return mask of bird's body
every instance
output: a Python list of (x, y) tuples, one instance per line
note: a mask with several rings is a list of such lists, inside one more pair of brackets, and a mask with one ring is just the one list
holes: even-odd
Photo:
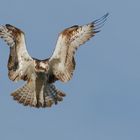
[(58, 102), (63, 100), (65, 93), (59, 90), (55, 87), (53, 83), (58, 80), (65, 82), (69, 81), (72, 77), (75, 66), (75, 62), (74, 55), (79, 46), (83, 44), (87, 41), (97, 33), (104, 23), (108, 14), (107, 14), (98, 20), (96, 20), (91, 23), (81, 26), (76, 25), (66, 29), (60, 33), (57, 41), (55, 50), (50, 58), (43, 60), (39, 60), (30, 56), (26, 48), (25, 37), (24, 32), (17, 28), (13, 26), (8, 24), (0, 26), (0, 37), (4, 39), (10, 47), (10, 51), (8, 63), (8, 75), (10, 80), (15, 81), (23, 80), (26, 81), (26, 84), (12, 93), (13, 98), (22, 104), (31, 106), (36, 107), (50, 107), (53, 103), (57, 104)]

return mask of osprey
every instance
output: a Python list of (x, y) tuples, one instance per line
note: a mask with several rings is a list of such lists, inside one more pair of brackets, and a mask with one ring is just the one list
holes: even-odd
[(10, 49), (8, 64), (8, 75), (10, 80), (15, 81), (23, 80), (26, 81), (25, 85), (12, 93), (13, 99), (26, 106), (27, 105), (34, 107), (50, 107), (54, 104), (56, 104), (60, 101), (62, 101), (65, 94), (64, 92), (56, 88), (53, 83), (58, 80), (65, 82), (69, 81), (72, 77), (75, 66), (75, 62), (74, 55), (79, 46), (83, 44), (100, 31), (100, 29), (104, 24), (107, 18), (108, 13), (103, 16), (103, 17), (88, 24), (81, 26), (75, 25), (71, 27), (64, 30), (59, 34), (55, 49), (51, 57), (44, 60), (39, 60), (35, 58), (31, 57), (26, 49), (25, 36), (24, 32), (17, 28), (13, 26), (8, 24), (4, 25), (0, 25), (0, 37), (4, 39), (4, 40), (8, 45)]

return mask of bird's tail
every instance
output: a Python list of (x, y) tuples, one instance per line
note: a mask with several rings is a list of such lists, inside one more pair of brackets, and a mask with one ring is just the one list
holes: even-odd
[(26, 106), (29, 105), (27, 106), (38, 107), (36, 108), (43, 107), (50, 107), (53, 105), (51, 104), (56, 104), (60, 101), (62, 101), (64, 96), (65, 96), (65, 93), (57, 89), (53, 84), (49, 84), (45, 86), (44, 87), (42, 91), (41, 89), (38, 93), (38, 90), (34, 90), (36, 89), (31, 85), (33, 84), (26, 83), (24, 86), (18, 89), (14, 92), (10, 95), (12, 95), (14, 100), (16, 100), (20, 103)]
[(51, 84), (47, 84), (46, 87), (44, 94), (43, 92), (44, 100), (41, 100), (44, 101), (44, 103), (42, 101), (42, 104), (41, 105), (43, 106), (38, 105), (40, 106), (38, 107), (50, 107), (53, 105), (51, 104), (56, 104), (61, 101), (63, 101), (63, 97), (67, 96), (66, 95), (63, 91), (59, 90), (54, 86), (56, 85)]
[(37, 103), (36, 96), (35, 92), (34, 91), (33, 87), (31, 83), (26, 83), (24, 86), (18, 89), (11, 94), (12, 97), (13, 95), (13, 99), (26, 106), (28, 105), (31, 106), (35, 107)]

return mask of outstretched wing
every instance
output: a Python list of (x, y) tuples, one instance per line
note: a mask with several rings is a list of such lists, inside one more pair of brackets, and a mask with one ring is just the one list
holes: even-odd
[(0, 37), (7, 43), (10, 48), (10, 52), (8, 64), (9, 76), (10, 79), (14, 81), (15, 80), (25, 79), (24, 76), (26, 70), (30, 64), (30, 63), (32, 60), (32, 59), (28, 53), (26, 49), (25, 38), (23, 31), (11, 25), (7, 24), (5, 25), (0, 25)]
[(50, 62), (51, 69), (50, 71), (55, 75), (57, 79), (61, 80), (62, 82), (66, 82), (71, 79), (73, 72), (75, 68), (75, 63), (74, 56), (75, 52), (79, 46), (83, 44), (87, 41), (97, 33), (99, 32), (101, 27), (103, 26), (105, 21), (106, 21), (108, 14), (108, 13), (102, 17), (101, 18), (90, 23), (85, 25), (81, 26), (76, 25), (66, 29), (62, 32), (60, 34), (57, 41), (56, 47), (52, 56), (51, 57), (49, 62)]

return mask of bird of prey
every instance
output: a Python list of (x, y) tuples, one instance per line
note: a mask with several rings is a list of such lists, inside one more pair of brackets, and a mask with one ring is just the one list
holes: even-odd
[(59, 34), (58, 39), (56, 43), (56, 47), (51, 57), (44, 60), (37, 59), (30, 56), (26, 48), (25, 35), (23, 31), (9, 24), (4, 25), (0, 25), (0, 37), (9, 45), (10, 51), (8, 63), (7, 68), (8, 66), (8, 75), (10, 80), (15, 81), (23, 80), (26, 81), (24, 86), (16, 90), (12, 93), (13, 99), (26, 106), (30, 106), (38, 108), (40, 107), (44, 108), (45, 107), (50, 107), (54, 104), (56, 104), (60, 101), (62, 101), (65, 94), (64, 92), (60, 90), (55, 87), (54, 82), (58, 80), (65, 82), (69, 81), (72, 77), (75, 66), (75, 62), (74, 55), (79, 46), (85, 43), (97, 33), (99, 32), (101, 28), (104, 24), (107, 18), (108, 13), (100, 18), (88, 24), (82, 25), (83, 26), (75, 25), (65, 29)]

